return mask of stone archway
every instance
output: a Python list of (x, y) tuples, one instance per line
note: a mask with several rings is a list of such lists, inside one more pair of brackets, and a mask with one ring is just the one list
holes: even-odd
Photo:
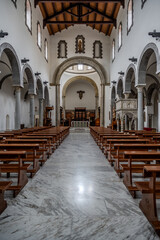
[(129, 65), (126, 71), (125, 81), (124, 86), (124, 92), (127, 93), (131, 93), (131, 81), (133, 77), (133, 74), (135, 78), (137, 72), (136, 69), (135, 65), (133, 63)]
[(142, 53), (139, 60), (138, 66), (137, 70), (138, 68), (137, 75), (138, 73), (137, 84), (135, 85), (145, 85), (146, 83), (146, 71), (148, 62), (150, 57), (151, 57), (152, 53), (156, 54), (155, 55), (157, 64), (156, 69), (157, 70), (156, 72), (157, 74), (160, 73), (160, 56), (159, 51), (156, 45), (157, 44), (151, 43), (150, 43), (147, 45), (146, 46), (142, 52)]
[(88, 65), (95, 69), (99, 76), (101, 81), (101, 92), (100, 111), (100, 125), (103, 126), (104, 126), (104, 108), (105, 90), (105, 85), (110, 85), (110, 84), (106, 75), (106, 72), (102, 65), (100, 64), (94, 59), (87, 57), (73, 57), (71, 58), (66, 60), (58, 66), (53, 77), (51, 85), (54, 86), (56, 86), (56, 125), (59, 125), (60, 123), (60, 80), (62, 75), (65, 70), (71, 66), (75, 65), (80, 64)]
[(12, 69), (12, 74), (13, 86), (18, 87), (23, 87), (23, 81), (21, 71), (20, 63), (17, 55), (15, 50), (14, 49), (11, 45), (7, 43), (4, 43), (0, 45), (0, 59), (3, 53), (4, 52), (7, 56), (10, 62)]
[(36, 87), (34, 75), (32, 69), (29, 64), (25, 64), (22, 69), (22, 78), (24, 75), (24, 73), (26, 73), (28, 81), (28, 94), (36, 94)]
[[(153, 53), (154, 55), (155, 53), (156, 65), (156, 69), (155, 74), (159, 74), (160, 72), (160, 56), (159, 51), (155, 43), (149, 43), (144, 49), (140, 57), (138, 65), (137, 78), (137, 83), (136, 83), (138, 91), (138, 130), (142, 130), (144, 126), (143, 111), (143, 87), (146, 86), (147, 67), (149, 61)], [(158, 93), (158, 100), (158, 131), (160, 131), (160, 90)]]
[[(66, 91), (70, 84), (74, 82), (74, 81), (81, 80), (81, 79), (86, 81), (93, 86), (95, 93), (95, 115), (97, 119), (98, 113), (98, 104), (99, 96), (98, 89), (97, 85), (91, 78), (83, 76), (77, 76), (75, 77), (74, 77), (70, 79), (64, 84), (62, 92), (62, 101), (63, 109), (65, 109), (65, 103)], [(65, 117), (65, 114), (64, 115)]]
[(123, 82), (123, 78), (121, 77), (119, 77), (117, 84), (117, 94), (119, 98), (120, 99), (124, 97), (123, 90), (124, 92)]
[(20, 100), (21, 92), (21, 87), (23, 87), (23, 79), (22, 77), (20, 63), (17, 55), (15, 50), (14, 49), (11, 45), (7, 43), (4, 43), (0, 45), (0, 58), (1, 58), (3, 53), (5, 53), (10, 63), (12, 70), (12, 86), (15, 87), (15, 129), (19, 129), (20, 128), (21, 120), (21, 104)]

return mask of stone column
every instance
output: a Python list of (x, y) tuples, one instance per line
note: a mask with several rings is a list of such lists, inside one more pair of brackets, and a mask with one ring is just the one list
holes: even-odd
[(95, 119), (99, 118), (98, 117), (98, 96), (95, 96)]
[(131, 130), (132, 118), (129, 118), (129, 130)]
[(144, 120), (143, 113), (144, 115), (143, 110), (143, 87), (141, 86), (137, 86), (138, 96), (138, 130), (143, 130), (144, 124)]
[(60, 124), (60, 84), (57, 84), (56, 87), (56, 125), (59, 126)]
[(123, 132), (124, 131), (123, 126), (123, 116), (121, 119), (121, 132)]
[(30, 94), (30, 127), (34, 127), (34, 123), (35, 124), (34, 122), (35, 118), (35, 102), (34, 95), (32, 94)]
[(100, 126), (104, 126), (104, 98), (105, 94), (104, 93), (105, 88), (104, 84), (101, 84), (101, 94), (100, 109)]
[(134, 130), (137, 130), (137, 118), (135, 118), (134, 121)]
[(43, 99), (39, 99), (39, 126), (43, 126)]
[(65, 96), (63, 96), (62, 99), (63, 112), (64, 120), (66, 116), (65, 115)]
[(15, 129), (20, 129), (21, 119), (21, 89), (20, 87), (16, 87), (15, 90)]
[(125, 115), (125, 130), (128, 130), (128, 117), (129, 116)]
[(160, 132), (160, 89), (158, 92), (158, 132)]
[(117, 120), (117, 130), (119, 133), (119, 117)]

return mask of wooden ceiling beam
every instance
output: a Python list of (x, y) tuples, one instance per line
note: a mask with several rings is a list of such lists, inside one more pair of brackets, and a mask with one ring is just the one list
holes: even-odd
[(115, 19), (111, 16), (108, 15), (103, 12), (99, 11), (98, 8), (94, 8), (87, 4), (86, 6), (86, 4), (82, 4), (83, 7), (85, 7), (94, 12), (97, 14), (101, 15), (102, 17), (107, 18), (112, 21), (113, 25), (114, 24), (115, 27), (116, 25), (116, 19)]
[(65, 2), (70, 3), (120, 3), (123, 7), (124, 3), (124, 0), (91, 0), (93, 1), (89, 0), (84, 0), (86, 1), (82, 0), (84, 1), (80, 0), (68, 0), (70, 1), (66, 0), (34, 0), (34, 4), (35, 8), (37, 6), (39, 2), (58, 2), (56, 3), (60, 2), (67, 3)]
[(110, 20), (106, 21), (58, 21), (60, 20), (53, 21), (49, 20), (51, 21), (47, 21), (46, 24), (113, 24), (113, 21)]
[[(62, 10), (58, 11), (57, 13), (57, 11), (52, 15), (48, 17), (43, 20), (43, 27), (45, 27), (47, 22), (48, 21), (52, 19), (53, 18), (55, 18), (60, 15), (66, 13), (64, 12), (68, 12), (68, 10), (70, 10), (78, 5), (76, 4), (71, 4), (70, 6), (66, 8), (62, 8)], [(54, 4), (53, 2), (52, 4)]]
[[(108, 6), (106, 2), (105, 4), (104, 11), (104, 13), (106, 13), (107, 7)], [(101, 25), (99, 31), (100, 33), (102, 30), (102, 26), (104, 25)], [(104, 17), (102, 17), (102, 20), (104, 20)]]
[[(42, 4), (45, 14), (45, 16), (48, 17), (48, 15), (45, 4), (43, 2)], [(52, 28), (49, 24), (49, 28), (52, 34), (53, 36), (54, 34), (54, 33)]]

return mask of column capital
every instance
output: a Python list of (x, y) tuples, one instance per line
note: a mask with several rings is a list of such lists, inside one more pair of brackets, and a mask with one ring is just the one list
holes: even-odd
[(129, 94), (131, 93), (124, 93), (125, 97), (125, 99), (128, 99), (129, 98)]
[(143, 92), (143, 90), (144, 86), (139, 85), (137, 86), (136, 87), (138, 92)]

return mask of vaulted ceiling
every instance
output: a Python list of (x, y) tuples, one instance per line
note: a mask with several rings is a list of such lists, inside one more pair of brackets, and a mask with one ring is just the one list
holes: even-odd
[(99, 0), (101, 1), (94, 0), (90, 1), (86, 0), (83, 1), (79, 0), (69, 0), (71, 1), (63, 0), (58, 1), (54, 0), (34, 0), (35, 8), (38, 4), (43, 16), (43, 27), (47, 26), (50, 35), (54, 35), (55, 33), (60, 32), (65, 29), (76, 24), (84, 24), (104, 33), (106, 35), (110, 36), (113, 26), (117, 27), (116, 26), (116, 18), (118, 14), (121, 4), (124, 8), (124, 0)]

